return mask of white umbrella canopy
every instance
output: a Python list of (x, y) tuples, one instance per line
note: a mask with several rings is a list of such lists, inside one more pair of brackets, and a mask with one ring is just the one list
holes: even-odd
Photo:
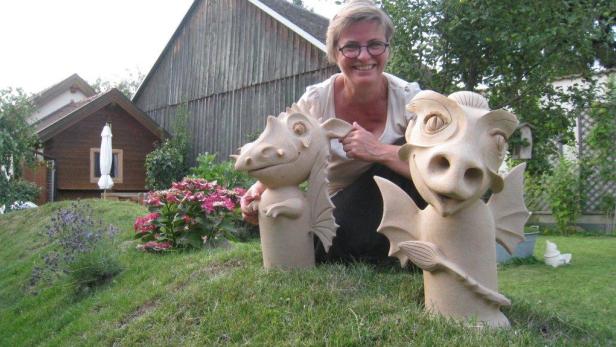
[(101, 140), (100, 155), (100, 159), (99, 163), (101, 176), (98, 182), (99, 188), (105, 190), (109, 189), (114, 186), (113, 180), (110, 175), (113, 157), (112, 152), (112, 136), (111, 129), (108, 123), (104, 127), (101, 134), (102, 142)]

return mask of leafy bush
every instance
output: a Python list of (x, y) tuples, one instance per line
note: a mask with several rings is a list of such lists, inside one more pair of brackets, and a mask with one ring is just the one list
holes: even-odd
[(216, 162), (216, 154), (210, 154), (206, 152), (197, 157), (197, 166), (190, 169), (190, 173), (195, 177), (199, 177), (211, 182), (215, 181), (219, 184), (226, 187), (239, 187), (248, 188), (255, 182), (254, 179), (249, 176), (244, 172), (241, 172), (234, 169), (234, 162), (229, 160), (219, 163)]
[(186, 178), (182, 181), (174, 183), (169, 190), (151, 192), (145, 201), (151, 213), (136, 219), (134, 227), (136, 233), (135, 237), (145, 242), (137, 247), (143, 250), (157, 252), (180, 248), (200, 248), (206, 243), (215, 243), (223, 239), (234, 239), (235, 221), (241, 219), (238, 207), (240, 197), (245, 191), (240, 188), (230, 190), (204, 179), (192, 178)]
[(527, 207), (530, 211), (543, 211), (545, 208), (544, 201), (547, 201), (547, 194), (545, 188), (544, 177), (546, 176), (540, 175), (533, 175), (529, 172), (525, 172), (524, 183), (524, 197), (525, 203)]
[(146, 176), (146, 188), (152, 190), (160, 190), (170, 186), (173, 182), (181, 180), (188, 171), (188, 166), (185, 157), (185, 149), (174, 141), (167, 139), (158, 147), (146, 156), (145, 162)]
[(34, 268), (31, 278), (31, 285), (35, 285), (41, 280), (53, 281), (57, 277), (67, 274), (74, 289), (78, 292), (86, 291), (107, 281), (120, 272), (122, 268), (119, 262), (113, 240), (119, 231), (114, 225), (103, 226), (102, 222), (95, 222), (92, 217), (92, 208), (88, 205), (81, 205), (74, 201), (69, 208), (61, 209), (52, 217), (51, 222), (46, 231), (47, 238), (52, 250), (43, 256), (44, 266), (38, 266)]
[(146, 176), (146, 188), (152, 190), (161, 190), (171, 186), (172, 183), (180, 180), (188, 173), (189, 165), (189, 137), (186, 124), (188, 116), (188, 109), (185, 103), (179, 106), (173, 125), (174, 134), (173, 138), (165, 140), (154, 150), (146, 156), (145, 164)]
[(581, 181), (577, 164), (563, 157), (560, 158), (558, 164), (552, 173), (544, 177), (545, 186), (547, 193), (552, 214), (555, 218), (558, 230), (563, 234), (566, 235), (573, 231), (573, 226), (577, 218), (581, 213)]
[(20, 179), (14, 178), (8, 181), (3, 174), (0, 174), (0, 193), (0, 207), (5, 206), (5, 212), (9, 212), (14, 202), (19, 201), (32, 201), (36, 200), (40, 189), (33, 183)]

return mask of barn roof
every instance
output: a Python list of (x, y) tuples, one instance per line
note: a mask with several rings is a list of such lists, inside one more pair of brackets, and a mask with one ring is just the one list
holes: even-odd
[[(288, 28), (302, 37), (325, 53), (326, 53), (325, 42), (326, 31), (329, 23), (328, 19), (317, 14), (283, 0), (245, 0), (263, 11)], [(208, 1), (206, 0), (195, 0), (152, 67), (149, 71), (133, 97), (133, 100), (137, 100), (141, 93), (143, 88), (155, 71), (168, 50), (172, 49), (172, 44), (180, 33), (189, 20), (201, 1)]]
[(78, 90), (88, 97), (90, 97), (96, 94), (96, 91), (84, 80), (77, 74), (73, 74), (60, 82), (38, 93), (33, 96), (32, 100), (35, 105), (39, 107), (66, 91), (69, 90)]
[(118, 89), (114, 88), (106, 92), (91, 96), (86, 99), (76, 102), (70, 103), (52, 113), (33, 125), (41, 141), (45, 141), (57, 135), (66, 129), (97, 111), (110, 104), (116, 104), (124, 110), (148, 130), (160, 138), (170, 136), (165, 130), (161, 128), (146, 114), (135, 105), (122, 93)]

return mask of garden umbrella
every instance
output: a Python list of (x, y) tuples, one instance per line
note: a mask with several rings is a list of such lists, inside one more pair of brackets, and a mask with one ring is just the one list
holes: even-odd
[(112, 156), (112, 135), (110, 125), (108, 122), (104, 127), (101, 134), (102, 142), (101, 140), (100, 155), (100, 160), (99, 162), (101, 175), (98, 184), (99, 188), (105, 190), (110, 189), (113, 185), (113, 181), (110, 175), (113, 157)]

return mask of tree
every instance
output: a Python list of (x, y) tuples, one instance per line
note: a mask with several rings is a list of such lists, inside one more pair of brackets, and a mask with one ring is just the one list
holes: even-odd
[(101, 78), (97, 78), (95, 82), (91, 84), (93, 89), (98, 93), (104, 92), (109, 90), (113, 88), (117, 88), (121, 92), (128, 98), (131, 99), (134, 95), (138, 89), (146, 75), (137, 70), (133, 72), (127, 70), (128, 77), (117, 81), (108, 81)]
[[(448, 93), (462, 89), (481, 92), (488, 98), (493, 108), (505, 107), (514, 112), (520, 119), (535, 125), (533, 159), (528, 164), (528, 170), (534, 174), (550, 170), (549, 160), (558, 154), (558, 143), (570, 144), (574, 141), (573, 130), (576, 114), (565, 105), (573, 105), (574, 110), (589, 106), (595, 86), (591, 82), (587, 87), (577, 86), (562, 91), (551, 84), (557, 78), (574, 73), (589, 78), (596, 60), (609, 66), (616, 50), (614, 29), (616, 14), (610, 1), (558, 1), (436, 0), (382, 0), (382, 6), (391, 16), (396, 28), (396, 34), (392, 43), (392, 56), (389, 67), (391, 72), (405, 79), (418, 81), (423, 88)], [(511, 140), (513, 145), (520, 140), (514, 136)]]
[(20, 169), (22, 163), (32, 163), (34, 159), (34, 150), (39, 147), (39, 141), (31, 126), (27, 125), (26, 118), (32, 113), (33, 107), (29, 97), (20, 89), (0, 89), (0, 208), (5, 204), (8, 208), (16, 200), (32, 200), (37, 192), (36, 186), (20, 179)]

